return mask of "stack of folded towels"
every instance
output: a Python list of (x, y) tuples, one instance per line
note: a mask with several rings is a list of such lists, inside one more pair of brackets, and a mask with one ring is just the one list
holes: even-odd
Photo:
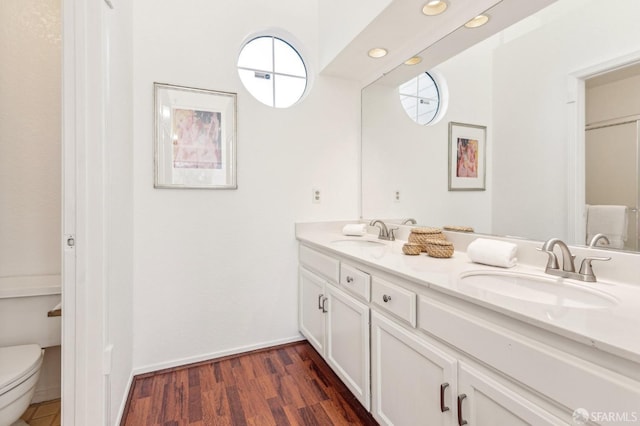
[(517, 264), (517, 245), (513, 243), (482, 238), (478, 238), (469, 244), (467, 250), (467, 254), (471, 261), (487, 265), (507, 268), (511, 268)]

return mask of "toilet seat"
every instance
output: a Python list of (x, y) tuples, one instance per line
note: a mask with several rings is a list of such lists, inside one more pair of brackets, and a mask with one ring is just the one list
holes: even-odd
[(39, 370), (43, 357), (42, 350), (39, 345), (35, 344), (6, 347), (0, 347), (0, 396), (14, 388)]

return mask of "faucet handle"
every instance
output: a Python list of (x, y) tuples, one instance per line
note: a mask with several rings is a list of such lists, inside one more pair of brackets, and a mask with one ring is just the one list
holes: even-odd
[(395, 231), (399, 229), (398, 227), (392, 227), (388, 229), (388, 236), (390, 241), (395, 241)]
[(582, 275), (593, 279), (588, 281), (596, 282), (594, 273), (591, 262), (595, 260), (596, 261), (607, 261), (611, 260), (611, 257), (587, 257), (582, 260), (581, 265), (579, 272)]
[(537, 248), (537, 250), (545, 253), (549, 256), (548, 261), (546, 267), (546, 269), (559, 269), (559, 267), (558, 260), (556, 255), (552, 250), (548, 250), (544, 248)]

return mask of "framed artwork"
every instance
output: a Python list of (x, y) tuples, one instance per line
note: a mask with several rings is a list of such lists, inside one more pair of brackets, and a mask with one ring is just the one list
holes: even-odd
[(154, 83), (155, 123), (155, 167), (154, 188), (237, 189), (236, 178), (236, 126), (237, 94), (210, 90), (191, 88), (159, 83)]
[(486, 166), (486, 126), (449, 122), (449, 170), (448, 187), (449, 191), (462, 191), (485, 190)]

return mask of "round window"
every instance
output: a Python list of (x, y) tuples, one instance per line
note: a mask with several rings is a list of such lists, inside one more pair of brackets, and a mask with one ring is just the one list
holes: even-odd
[(271, 36), (262, 36), (253, 39), (246, 43), (240, 53), (237, 65), (239, 76), (246, 89), (259, 101), (269, 106), (277, 108), (287, 108), (299, 101), (305, 92), (307, 85), (307, 73), (305, 65), (299, 53), (287, 42), (279, 38)]
[(441, 98), (440, 91), (435, 79), (429, 73), (425, 72), (410, 80), (400, 86), (399, 91), (400, 100), (404, 109), (411, 119), (421, 125), (434, 124), (436, 119), (441, 111)]

